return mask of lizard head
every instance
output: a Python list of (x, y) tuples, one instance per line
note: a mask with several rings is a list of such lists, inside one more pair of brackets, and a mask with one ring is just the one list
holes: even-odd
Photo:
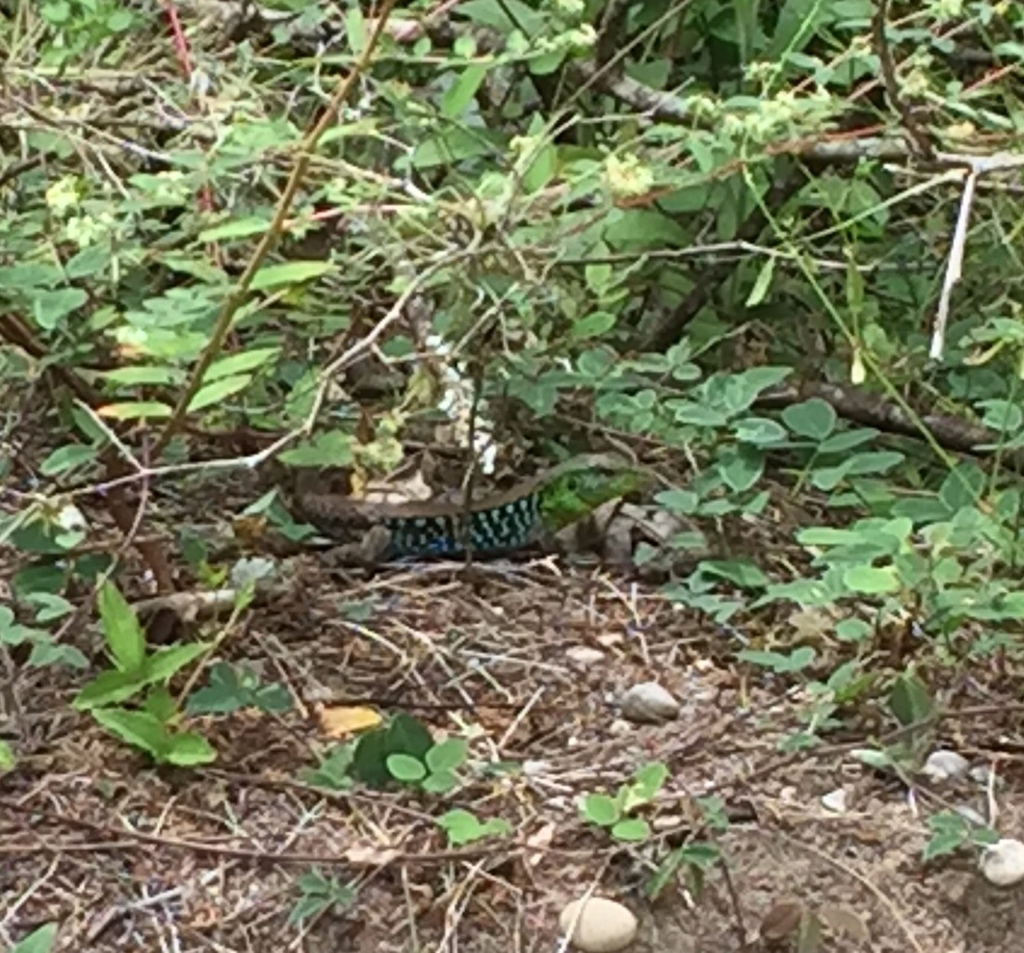
[(541, 493), (540, 506), (542, 520), (546, 526), (556, 531), (580, 519), (606, 502), (637, 492), (648, 484), (649, 478), (635, 465), (622, 456), (613, 454), (591, 454), (568, 461), (565, 465), (556, 467)]

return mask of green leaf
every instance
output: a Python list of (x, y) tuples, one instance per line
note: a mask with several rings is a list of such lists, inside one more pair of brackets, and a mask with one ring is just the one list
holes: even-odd
[(361, 54), (367, 43), (367, 31), (365, 18), (360, 7), (356, 5), (350, 8), (345, 15), (345, 30), (350, 49), (355, 56)]
[(769, 418), (750, 417), (737, 421), (734, 425), (734, 433), (738, 440), (761, 446), (768, 446), (786, 441), (788, 437), (786, 429), (776, 421)]
[(895, 568), (891, 566), (882, 567), (864, 566), (854, 566), (846, 569), (843, 575), (843, 581), (850, 591), (871, 595), (876, 595), (895, 592), (899, 590), (900, 584)]
[(106, 245), (99, 244), (85, 247), (70, 258), (65, 265), (64, 269), (68, 278), (73, 279), (96, 275), (103, 271), (110, 262), (111, 254), (110, 250)]
[(449, 771), (439, 771), (428, 775), (421, 783), (421, 789), (427, 793), (438, 794), (446, 793), (458, 786), (459, 781), (457, 776), (453, 773)]
[(103, 727), (130, 745), (143, 749), (158, 761), (164, 760), (163, 756), (169, 747), (170, 735), (164, 724), (148, 712), (132, 711), (120, 708), (102, 708), (92, 711), (93, 716)]
[(885, 770), (894, 766), (893, 758), (887, 753), (880, 750), (862, 749), (858, 749), (850, 753), (853, 757), (870, 767), (877, 770)]
[(102, 376), (113, 383), (129, 386), (148, 385), (176, 385), (181, 383), (186, 379), (183, 371), (175, 367), (156, 365), (140, 365), (117, 368), (102, 372)]
[(97, 457), (97, 451), (95, 447), (79, 444), (69, 444), (58, 448), (51, 452), (40, 465), (40, 472), (46, 476), (53, 476), (68, 470), (73, 469), (85, 463), (91, 462)]
[(532, 160), (522, 175), (522, 181), (523, 189), (526, 194), (534, 194), (549, 184), (558, 171), (558, 149), (552, 142), (546, 142), (533, 152)]
[(508, 834), (511, 830), (511, 826), (503, 819), (498, 818), (490, 819), (482, 823), (470, 812), (463, 809), (455, 809), (437, 817), (437, 824), (446, 832), (450, 845), (457, 846), (475, 841), (487, 836)]
[(38, 641), (34, 644), (27, 663), (31, 667), (41, 667), (53, 665), (64, 665), (70, 668), (81, 670), (89, 667), (89, 663), (83, 652), (75, 646), (62, 644), (49, 638)]
[(782, 412), (782, 419), (792, 433), (818, 441), (823, 441), (831, 435), (836, 425), (837, 415), (831, 404), (819, 398), (812, 398), (801, 403), (788, 406)]
[(116, 33), (123, 32), (131, 27), (135, 22), (135, 18), (130, 10), (113, 10), (106, 18), (106, 27), (112, 33)]
[(576, 321), (571, 328), (569, 335), (572, 340), (584, 340), (602, 335), (613, 328), (617, 321), (616, 315), (605, 311), (596, 311)]
[(120, 671), (127, 673), (136, 673), (141, 669), (146, 651), (145, 636), (132, 609), (114, 584), (108, 580), (101, 589), (98, 598), (98, 605), (107, 644), (115, 663)]
[(147, 684), (165, 683), (181, 669), (208, 651), (211, 647), (211, 643), (205, 642), (199, 642), (163, 647), (157, 650), (146, 659), (142, 669), (142, 674)]
[(546, 20), (541, 13), (521, 0), (467, 0), (459, 5), (459, 15), (464, 16), (476, 23), (496, 30), (502, 35), (506, 35), (515, 30), (522, 30), (528, 38), (538, 35), (545, 27)]
[(326, 788), (330, 790), (344, 790), (353, 786), (353, 779), (349, 774), (353, 761), (355, 744), (349, 743), (334, 746), (327, 757), (321, 760), (316, 769), (300, 771), (300, 779), (305, 783)]
[(889, 701), (890, 709), (902, 726), (906, 726), (930, 718), (935, 712), (935, 706), (927, 686), (911, 671), (899, 675), (894, 682)]
[(0, 774), (9, 771), (14, 768), (16, 761), (14, 754), (8, 743), (0, 739)]
[(698, 494), (690, 490), (676, 489), (658, 492), (654, 498), (655, 502), (664, 507), (671, 512), (687, 515), (694, 515), (700, 503), (700, 498)]
[(236, 376), (222, 378), (201, 387), (189, 404), (188, 411), (193, 412), (221, 402), (228, 397), (244, 389), (252, 381), (252, 375), (245, 374)]
[(144, 703), (144, 710), (155, 717), (162, 723), (166, 724), (172, 721), (178, 714), (177, 705), (175, 700), (165, 686), (158, 686), (153, 688), (147, 693)]
[(863, 642), (869, 638), (873, 630), (871, 625), (867, 621), (860, 619), (852, 618), (840, 621), (835, 627), (835, 635), (839, 640), (847, 642)]
[(386, 759), (386, 763), (389, 773), (397, 780), (412, 783), (420, 781), (427, 776), (427, 770), (423, 763), (417, 758), (404, 754), (390, 754)]
[(648, 800), (654, 798), (661, 789), (668, 776), (668, 768), (662, 762), (652, 762), (642, 767), (636, 772), (634, 788), (638, 794)]
[(472, 102), (481, 84), (486, 76), (491, 64), (472, 64), (463, 69), (457, 80), (440, 98), (440, 107), (442, 115), (451, 119), (458, 119)]
[(906, 459), (904, 454), (894, 451), (880, 451), (855, 454), (846, 461), (846, 474), (851, 475), (862, 475), (886, 472)]
[(351, 762), (351, 773), (353, 778), (372, 787), (382, 787), (392, 779), (386, 763), (387, 753), (387, 729), (371, 729), (360, 736), (354, 747)]
[(983, 471), (974, 464), (960, 463), (947, 475), (939, 491), (939, 498), (951, 514), (975, 505), (979, 502), (984, 491), (986, 477)]
[(621, 811), (617, 800), (605, 794), (591, 793), (586, 796), (583, 803), (582, 812), (586, 820), (599, 825), (607, 827), (612, 825), (620, 819)]
[(415, 148), (411, 161), (415, 169), (424, 170), (472, 159), (477, 159), (505, 154), (506, 145), (504, 137), (497, 133), (484, 129), (468, 129), (461, 127), (455, 127), (444, 132), (428, 136), (421, 140)]
[(437, 824), (447, 833), (450, 844), (459, 845), (470, 842), (480, 837), (483, 827), (475, 815), (463, 809), (455, 809), (437, 817)]
[(567, 56), (567, 51), (562, 49), (554, 49), (546, 52), (542, 52), (530, 57), (528, 61), (528, 69), (532, 75), (551, 75), (561, 66)]
[(862, 428), (862, 429), (843, 431), (829, 436), (819, 445), (818, 452), (822, 454), (834, 454), (845, 453), (856, 447), (872, 441), (878, 436), (878, 431), (871, 428)]
[(770, 286), (774, 273), (776, 260), (774, 256), (766, 259), (761, 268), (745, 303), (746, 308), (756, 307), (763, 301)]
[(216, 760), (216, 751), (205, 738), (195, 732), (188, 731), (174, 734), (170, 738), (165, 755), (166, 761), (172, 764), (187, 767), (202, 764), (209, 764)]
[(757, 650), (743, 650), (736, 655), (740, 660), (771, 669), (780, 674), (800, 671), (810, 665), (814, 660), (816, 654), (813, 648), (806, 646), (794, 649), (789, 655), (773, 651)]
[(209, 243), (221, 241), (228, 239), (241, 238), (256, 234), (263, 234), (269, 226), (270, 222), (269, 218), (251, 216), (244, 218), (232, 220), (210, 227), (200, 232), (198, 238), (201, 243)]
[(611, 829), (612, 836), (617, 840), (635, 843), (644, 841), (650, 836), (650, 828), (646, 821), (640, 818), (626, 818), (616, 823)]
[(833, 527), (820, 526), (812, 527), (798, 531), (796, 538), (801, 545), (809, 547), (823, 547), (852, 545), (861, 541), (861, 535), (853, 530)]
[(986, 426), (1000, 434), (1017, 432), (1024, 424), (1024, 412), (1017, 404), (1001, 399), (989, 399), (977, 401), (977, 406), (983, 410), (982, 421)]
[(323, 467), (327, 466), (342, 467), (350, 465), (354, 460), (352, 448), (354, 441), (353, 435), (340, 430), (333, 430), (318, 434), (313, 440), (283, 452), (277, 457), (280, 461), (291, 466)]
[(269, 362), (280, 353), (280, 347), (267, 347), (265, 348), (255, 348), (230, 355), (214, 362), (204, 376), (203, 381), (204, 386), (221, 378), (230, 377), (254, 370)]
[(124, 672), (113, 670), (103, 672), (83, 687), (73, 701), (73, 707), (77, 710), (83, 711), (116, 703), (125, 700), (144, 688), (146, 684), (140, 673)]
[(427, 767), (433, 772), (451, 771), (460, 767), (465, 763), (468, 747), (467, 741), (462, 738), (450, 738), (434, 746), (426, 753), (425, 760)]
[(41, 926), (24, 938), (11, 949), (10, 953), (51, 953), (57, 936), (58, 928), (58, 923), (48, 923)]
[(761, 569), (754, 563), (742, 560), (706, 560), (701, 563), (701, 570), (709, 575), (727, 579), (742, 588), (751, 589), (762, 588), (768, 585), (770, 581)]
[(186, 711), (191, 714), (229, 713), (248, 707), (255, 707), (264, 712), (282, 712), (291, 708), (291, 697), (287, 689), (278, 683), (262, 684), (256, 674), (246, 669), (239, 670), (225, 662), (219, 662), (211, 666), (208, 675), (208, 684), (190, 695), (186, 704)]
[(63, 288), (54, 291), (36, 290), (32, 296), (32, 315), (37, 325), (47, 331), (53, 330), (57, 326), (61, 319), (73, 311), (83, 306), (88, 301), (88, 296), (84, 290), (77, 288)]
[(319, 916), (333, 904), (330, 898), (317, 895), (306, 895), (297, 900), (289, 913), (288, 921), (292, 926)]
[(965, 834), (953, 831), (945, 831), (931, 837), (926, 844), (922, 852), (923, 861), (928, 861), (940, 856), (953, 853), (964, 845), (966, 838)]
[(279, 264), (270, 265), (260, 269), (254, 277), (251, 286), (251, 290), (261, 290), (300, 283), (320, 277), (332, 271), (334, 266), (330, 262), (297, 260)]
[(423, 761), (434, 743), (429, 731), (419, 720), (405, 713), (397, 713), (386, 729), (386, 741), (388, 753), (403, 753)]

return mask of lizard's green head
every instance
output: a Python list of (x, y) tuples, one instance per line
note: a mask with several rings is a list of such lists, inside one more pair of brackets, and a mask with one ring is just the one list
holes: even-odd
[(602, 455), (582, 459), (579, 464), (554, 477), (541, 492), (540, 509), (544, 525), (556, 531), (582, 518), (604, 503), (640, 490), (648, 483), (648, 478), (623, 458)]

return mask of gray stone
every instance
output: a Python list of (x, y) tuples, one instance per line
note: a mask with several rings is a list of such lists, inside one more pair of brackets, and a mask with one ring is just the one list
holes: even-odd
[(635, 685), (625, 692), (620, 701), (621, 712), (624, 717), (635, 723), (657, 724), (673, 720), (679, 716), (679, 703), (670, 693), (656, 682), (646, 682)]

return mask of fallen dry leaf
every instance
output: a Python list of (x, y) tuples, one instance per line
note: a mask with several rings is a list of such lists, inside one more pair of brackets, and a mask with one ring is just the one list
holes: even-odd
[(377, 711), (368, 707), (357, 706), (347, 707), (322, 708), (318, 713), (321, 729), (329, 738), (341, 738), (357, 732), (378, 726), (383, 720)]

